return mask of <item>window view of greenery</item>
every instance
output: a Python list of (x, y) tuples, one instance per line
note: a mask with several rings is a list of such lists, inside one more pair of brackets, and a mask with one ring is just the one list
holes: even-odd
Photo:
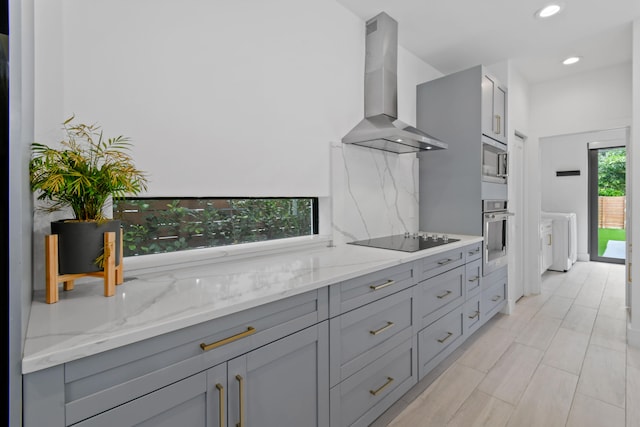
[(130, 256), (171, 252), (199, 248), (222, 246), (300, 236), (311, 235), (317, 233), (317, 198), (278, 198), (250, 199), (218, 198), (156, 199), (132, 198), (114, 202), (114, 218), (121, 220), (124, 232), (124, 256)]
[(598, 256), (617, 258), (624, 258), (624, 242), (626, 238), (626, 148), (615, 148), (613, 149), (600, 149), (598, 155)]

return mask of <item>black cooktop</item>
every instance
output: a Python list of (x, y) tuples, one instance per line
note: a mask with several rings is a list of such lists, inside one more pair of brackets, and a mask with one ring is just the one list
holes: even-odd
[(459, 239), (449, 238), (445, 235), (425, 234), (401, 234), (397, 235), (388, 236), (359, 241), (349, 242), (350, 244), (408, 252), (412, 252), (432, 248), (461, 240)]

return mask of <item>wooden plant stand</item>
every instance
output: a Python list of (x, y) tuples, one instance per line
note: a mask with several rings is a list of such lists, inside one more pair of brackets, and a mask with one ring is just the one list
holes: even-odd
[(45, 235), (45, 259), (46, 281), (46, 294), (45, 299), (47, 304), (56, 303), (59, 299), (58, 284), (63, 282), (63, 290), (67, 291), (74, 290), (74, 280), (87, 276), (104, 278), (104, 296), (107, 297), (115, 295), (115, 286), (123, 283), (123, 244), (122, 231), (120, 234), (120, 247), (121, 247), (119, 264), (116, 268), (115, 261), (116, 255), (115, 246), (116, 232), (104, 232), (104, 251), (105, 255), (103, 271), (73, 274), (66, 274), (60, 275), (58, 269), (58, 234)]

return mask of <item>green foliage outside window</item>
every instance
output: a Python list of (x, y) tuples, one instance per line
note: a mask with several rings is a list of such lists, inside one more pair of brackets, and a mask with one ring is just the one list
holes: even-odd
[(626, 148), (616, 148), (608, 150), (600, 150), (598, 157), (598, 196), (624, 196), (626, 193)]
[(128, 256), (169, 252), (198, 248), (222, 246), (315, 234), (314, 211), (317, 200), (312, 198), (283, 198), (277, 199), (128, 199), (114, 202), (114, 217), (122, 220), (124, 232), (124, 255)]

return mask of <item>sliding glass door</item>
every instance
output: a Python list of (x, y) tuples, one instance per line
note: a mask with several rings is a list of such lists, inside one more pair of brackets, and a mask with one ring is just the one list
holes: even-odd
[(607, 148), (597, 148), (589, 150), (589, 196), (590, 260), (597, 261), (624, 264), (626, 253), (626, 147), (609, 147)]

